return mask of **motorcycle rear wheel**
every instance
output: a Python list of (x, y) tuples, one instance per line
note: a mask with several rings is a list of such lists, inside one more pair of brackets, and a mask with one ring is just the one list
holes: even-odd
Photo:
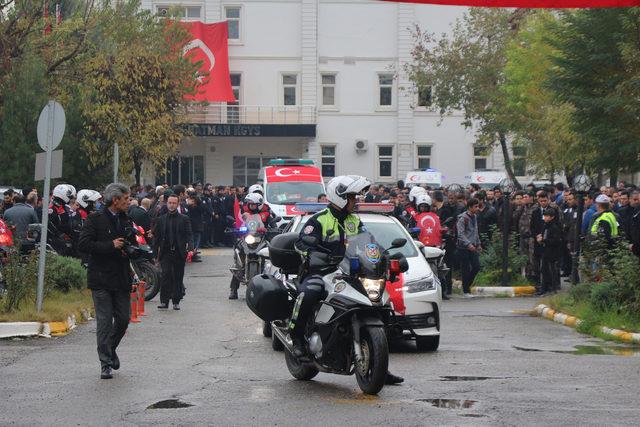
[(384, 386), (388, 369), (388, 343), (383, 328), (379, 327), (366, 327), (361, 330), (360, 339), (361, 348), (364, 360), (356, 363), (355, 375), (359, 386), (363, 393), (371, 395), (377, 394)]
[(285, 350), (285, 360), (289, 371), (293, 377), (299, 380), (307, 381), (312, 379), (320, 372), (314, 365), (307, 363), (302, 363), (294, 356), (287, 350)]

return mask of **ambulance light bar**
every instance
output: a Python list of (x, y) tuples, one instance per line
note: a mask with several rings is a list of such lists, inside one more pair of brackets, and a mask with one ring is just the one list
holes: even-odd
[(314, 164), (313, 160), (309, 159), (271, 159), (268, 164), (271, 166), (281, 166), (285, 165), (289, 166), (298, 165), (309, 165), (313, 166)]
[(393, 204), (385, 203), (357, 203), (355, 207), (355, 212), (362, 213), (376, 213), (389, 214), (393, 213), (395, 207)]
[(329, 205), (326, 203), (296, 203), (295, 206), (295, 210), (302, 213), (316, 213), (326, 208)]

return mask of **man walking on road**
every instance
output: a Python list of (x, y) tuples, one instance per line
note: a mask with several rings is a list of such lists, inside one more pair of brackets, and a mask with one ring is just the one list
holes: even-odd
[(112, 379), (112, 369), (119, 369), (120, 363), (116, 350), (129, 324), (130, 314), (131, 275), (128, 257), (123, 250), (126, 242), (136, 245), (134, 234), (127, 231), (131, 229), (132, 223), (126, 215), (129, 204), (129, 188), (123, 184), (113, 183), (106, 187), (103, 197), (106, 205), (99, 211), (92, 213), (85, 222), (79, 237), (79, 250), (90, 255), (88, 266), (87, 280), (89, 289), (91, 289), (96, 313), (97, 329), (97, 346), (101, 367), (101, 379)]
[(187, 253), (193, 249), (193, 235), (189, 218), (185, 215), (178, 213), (179, 199), (177, 195), (173, 194), (167, 198), (167, 213), (158, 218), (154, 232), (154, 251), (158, 256), (162, 271), (162, 282), (160, 294), (161, 303), (158, 308), (167, 310), (170, 298), (173, 301), (173, 310), (180, 310), (179, 304), (184, 294), (183, 279)]

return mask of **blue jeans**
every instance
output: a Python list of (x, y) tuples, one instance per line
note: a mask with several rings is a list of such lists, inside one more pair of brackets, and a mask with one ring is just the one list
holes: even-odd
[(467, 249), (458, 248), (458, 258), (459, 258), (462, 275), (462, 284), (464, 293), (470, 293), (470, 289), (473, 282), (480, 269), (479, 255), (477, 251), (471, 251)]
[(202, 235), (202, 233), (200, 232), (193, 232), (194, 249), (196, 250), (200, 248), (200, 243)]

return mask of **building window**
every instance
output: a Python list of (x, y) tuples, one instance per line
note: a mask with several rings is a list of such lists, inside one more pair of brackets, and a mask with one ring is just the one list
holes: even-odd
[(297, 74), (282, 74), (283, 96), (283, 105), (287, 106), (291, 105), (292, 106), (297, 105)]
[(513, 153), (512, 163), (514, 174), (517, 176), (527, 176), (526, 165), (526, 147), (513, 147), (512, 151)]
[(179, 18), (184, 21), (190, 21), (201, 20), (202, 16), (202, 6), (178, 6), (160, 5), (156, 7), (157, 15), (165, 17), (175, 17)]
[(489, 149), (483, 146), (473, 146), (474, 160), (474, 171), (486, 170), (488, 161)]
[(225, 6), (224, 9), (225, 13), (225, 17), (228, 23), (228, 39), (233, 40), (240, 41), (241, 29), (240, 25), (241, 15), (241, 6)]
[(427, 145), (417, 145), (417, 153), (418, 169), (420, 170), (427, 169), (431, 168), (431, 157), (432, 147)]
[(233, 186), (247, 186), (255, 184), (257, 182), (259, 173), (261, 168), (267, 166), (269, 162), (275, 158), (288, 158), (284, 156), (262, 157), (258, 156), (233, 156)]
[(329, 107), (335, 107), (336, 103), (336, 74), (321, 74), (322, 90), (322, 106)]
[(418, 89), (418, 106), (428, 108), (426, 107), (431, 107), (433, 102), (432, 95), (432, 87), (430, 86), (426, 86)]
[(378, 146), (378, 174), (379, 178), (389, 178), (393, 177), (393, 146)]
[(393, 74), (383, 74), (378, 74), (379, 94), (379, 106), (384, 107), (389, 107), (393, 105)]
[(166, 161), (165, 169), (156, 180), (158, 184), (162, 184), (166, 183), (170, 185), (183, 184), (191, 184), (197, 182), (204, 182), (204, 156), (191, 156), (187, 157), (179, 156)]
[(321, 161), (322, 177), (335, 177), (336, 167), (336, 146), (332, 145), (321, 145)]
[(240, 108), (239, 108), (241, 92), (241, 74), (235, 73), (231, 73), (230, 76), (233, 94), (236, 101), (227, 103), (227, 123), (240, 123)]

